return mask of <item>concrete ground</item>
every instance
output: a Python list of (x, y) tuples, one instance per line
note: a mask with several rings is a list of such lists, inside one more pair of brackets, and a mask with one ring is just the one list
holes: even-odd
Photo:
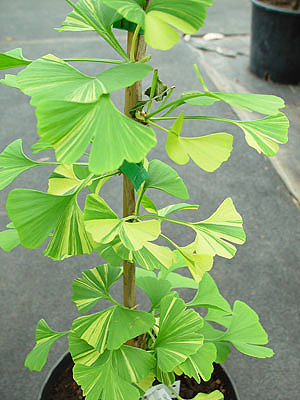
[[(159, 67), (161, 78), (170, 85), (175, 84), (179, 93), (199, 88), (191, 64), (198, 63), (210, 88), (274, 94), (283, 96), (288, 104), (287, 113), (291, 120), (290, 145), (282, 146), (277, 158), (279, 167), (247, 146), (240, 131), (221, 123), (198, 124), (194, 120), (186, 124), (186, 136), (225, 131), (234, 134), (234, 150), (230, 159), (214, 174), (203, 173), (193, 162), (183, 167), (170, 163), (164, 151), (164, 138), (159, 136), (158, 145), (152, 152), (149, 158), (158, 158), (169, 163), (176, 168), (189, 188), (191, 204), (200, 204), (200, 210), (193, 215), (193, 220), (207, 218), (227, 196), (231, 196), (244, 219), (248, 242), (239, 249), (233, 261), (217, 258), (212, 273), (225, 297), (232, 303), (237, 299), (245, 301), (259, 313), (262, 322), (270, 337), (270, 344), (277, 354), (272, 359), (260, 360), (241, 355), (234, 350), (225, 366), (235, 381), (241, 400), (289, 400), (298, 398), (299, 364), (299, 301), (300, 217), (296, 199), (299, 173), (299, 135), (297, 131), (299, 95), (299, 86), (290, 87), (263, 82), (252, 76), (248, 70), (250, 7), (248, 0), (217, 0), (209, 12), (206, 24), (199, 34), (218, 31), (227, 35), (218, 46), (228, 51), (242, 53), (230, 57), (218, 54), (214, 51), (199, 50), (201, 38), (193, 38), (181, 43), (169, 52), (151, 51), (154, 65)], [(41, 373), (32, 373), (23, 366), (24, 360), (34, 343), (35, 324), (44, 317), (55, 330), (69, 330), (71, 322), (78, 314), (71, 301), (73, 280), (80, 275), (81, 271), (102, 262), (97, 256), (81, 256), (56, 263), (42, 256), (40, 249), (33, 251), (18, 248), (10, 253), (0, 252), (0, 299), (1, 303), (0, 366), (0, 400), (32, 400), (37, 398), (44, 379), (66, 349), (66, 344), (63, 339), (52, 348), (47, 365)], [(0, 16), (0, 52), (22, 46), (25, 57), (34, 59), (51, 52), (60, 57), (92, 57), (111, 58), (112, 54), (105, 44), (92, 33), (75, 34), (54, 32), (52, 28), (58, 26), (70, 7), (62, 0), (52, 0), (50, 4), (35, 0), (7, 2), (5, 10)], [(0, 149), (22, 136), (25, 150), (30, 155), (30, 147), (36, 140), (36, 120), (28, 99), (13, 89), (0, 87), (1, 116), (0, 133)], [(33, 170), (16, 180), (11, 186), (0, 193), (0, 229), (4, 228), (8, 220), (4, 209), (7, 195), (12, 188), (22, 187), (46, 190), (46, 179), (51, 170)], [(117, 212), (121, 210), (120, 181), (116, 178), (107, 184), (106, 199)], [(189, 232), (184, 232), (165, 226), (166, 232), (178, 244), (188, 243), (192, 238)], [(217, 104), (210, 111), (218, 116), (234, 117), (234, 111), (225, 105)], [(173, 200), (163, 193), (153, 193), (152, 197), (162, 206)], [(103, 67), (95, 64), (85, 67), (84, 71), (92, 75), (98, 73)], [(120, 300), (120, 287), (116, 286), (112, 292)], [(139, 292), (138, 302), (142, 307), (146, 302)], [(125, 43), (125, 35), (120, 32), (120, 40)], [(118, 107), (122, 107), (121, 101), (116, 100)], [(186, 299), (191, 295), (184, 291)]]

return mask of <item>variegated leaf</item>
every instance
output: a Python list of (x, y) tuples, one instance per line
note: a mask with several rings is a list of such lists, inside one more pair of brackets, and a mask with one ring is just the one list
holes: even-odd
[(218, 255), (227, 258), (232, 258), (236, 252), (236, 248), (230, 242), (238, 244), (242, 244), (245, 243), (246, 237), (242, 224), (243, 224), (242, 218), (235, 208), (231, 198), (227, 198), (223, 202), (212, 216), (205, 220), (197, 223), (190, 224), (197, 234), (195, 248), (197, 252), (203, 254)]
[(49, 54), (35, 61), (29, 66), (18, 74), (17, 80), (21, 90), (27, 95), (32, 97), (32, 104), (37, 105), (40, 100), (47, 99), (65, 100), (73, 102), (84, 103), (94, 102), (103, 94), (107, 94), (113, 91), (130, 86), (137, 81), (142, 79), (153, 69), (151, 66), (143, 64), (127, 64), (115, 66), (102, 72), (95, 77), (91, 77), (84, 74), (66, 62), (51, 54)]
[(160, 308), (160, 313), (159, 330), (154, 348), (156, 352), (159, 368), (164, 372), (171, 372), (177, 366), (186, 360), (188, 356), (195, 353), (200, 348), (203, 343), (203, 337), (200, 332), (203, 322), (201, 316), (191, 309), (187, 310), (183, 301), (172, 294), (167, 296), (161, 301)]
[(155, 321), (152, 315), (142, 311), (132, 310), (118, 306), (114, 306), (105, 310), (105, 311), (86, 316), (80, 317), (73, 322), (72, 329), (75, 334), (99, 351), (101, 354), (107, 349), (113, 350), (117, 349), (125, 342), (151, 329)]
[(104, 264), (92, 269), (88, 270), (82, 272), (82, 278), (76, 279), (73, 283), (73, 295), (72, 299), (75, 303), (77, 307), (80, 312), (86, 312), (88, 311), (103, 298), (107, 298), (109, 295), (109, 290), (112, 285), (117, 281), (118, 281), (122, 274), (122, 269), (117, 267), (113, 267), (108, 264)]

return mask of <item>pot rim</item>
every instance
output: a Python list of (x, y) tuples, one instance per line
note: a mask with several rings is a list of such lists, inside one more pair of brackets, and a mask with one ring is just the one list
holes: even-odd
[[(44, 381), (43, 385), (40, 391), (38, 396), (38, 400), (41, 400), (44, 391), (48, 382), (52, 379), (54, 379), (56, 373), (59, 366), (64, 369), (64, 364), (69, 362), (69, 360), (71, 356), (69, 352), (66, 352), (59, 358), (57, 362), (52, 368), (47, 375), (47, 376)], [(219, 364), (219, 365), (223, 370), (227, 376), (232, 386), (236, 396), (237, 400), (241, 400), (234, 381), (223, 364)]]
[(267, 11), (268, 11), (280, 14), (286, 14), (300, 17), (300, 11), (296, 10), (290, 10), (283, 8), (277, 7), (273, 5), (273, 6), (271, 5), (258, 0), (251, 0), (252, 4), (256, 6), (264, 9)]

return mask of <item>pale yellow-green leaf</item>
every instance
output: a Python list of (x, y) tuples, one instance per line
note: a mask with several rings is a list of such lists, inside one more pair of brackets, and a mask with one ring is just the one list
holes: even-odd
[(61, 165), (55, 169), (52, 175), (49, 179), (48, 188), (48, 193), (59, 195), (63, 195), (71, 191), (80, 185), (82, 182), (75, 174), (72, 165)]
[(180, 136), (184, 118), (184, 112), (182, 112), (170, 129), (166, 144), (166, 152), (173, 161), (181, 165), (186, 164), (190, 158), (201, 168), (208, 172), (212, 172), (219, 168), (222, 163), (228, 160), (229, 157), (232, 150), (233, 136), (223, 132), (199, 137), (188, 138)]
[(236, 249), (230, 242), (238, 244), (242, 244), (245, 243), (246, 237), (243, 227), (243, 222), (241, 216), (236, 210), (231, 198), (226, 198), (213, 215), (206, 220), (196, 223), (190, 224), (197, 234), (197, 237), (195, 243), (197, 253), (214, 255), (218, 255), (227, 258), (231, 258), (235, 255)]

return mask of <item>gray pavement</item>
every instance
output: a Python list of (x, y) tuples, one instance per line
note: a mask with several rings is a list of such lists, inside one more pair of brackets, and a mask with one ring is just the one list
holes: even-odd
[[(190, 214), (192, 219), (207, 218), (227, 196), (231, 196), (244, 219), (248, 242), (239, 249), (233, 261), (217, 258), (212, 273), (225, 297), (232, 303), (236, 298), (245, 301), (258, 312), (265, 329), (269, 332), (271, 345), (277, 354), (270, 360), (258, 360), (233, 352), (226, 365), (235, 382), (242, 400), (295, 400), (299, 394), (295, 383), (299, 380), (299, 304), (300, 214), (287, 187), (269, 160), (259, 155), (245, 144), (243, 136), (238, 129), (229, 129), (234, 135), (234, 150), (230, 159), (214, 174), (204, 173), (192, 163), (182, 167), (169, 162), (164, 150), (164, 138), (158, 134), (159, 144), (149, 155), (170, 163), (181, 175), (189, 190), (192, 204), (201, 204), (199, 212)], [(41, 256), (41, 250), (31, 251), (19, 248), (8, 254), (0, 252), (0, 299), (1, 303), (0, 366), (0, 388), (1, 400), (36, 400), (43, 381), (60, 356), (66, 351), (66, 343), (62, 340), (56, 344), (50, 354), (48, 363), (41, 373), (30, 373), (23, 365), (25, 357), (33, 346), (35, 326), (39, 318), (45, 318), (53, 329), (62, 330), (69, 329), (71, 322), (78, 314), (71, 300), (71, 283), (83, 270), (102, 262), (97, 256), (80, 256), (57, 263)], [(61, 14), (69, 9), (62, 0), (53, 0), (48, 8), (36, 0), (16, 0), (8, 5), (5, 15), (0, 15), (0, 52), (23, 46), (25, 57), (34, 58), (51, 52), (60, 57), (112, 57), (104, 43), (91, 33), (77, 34), (62, 34), (51, 30), (62, 21)], [(198, 88), (198, 82), (193, 72), (192, 64), (198, 62), (210, 87), (220, 90), (222, 82), (232, 88), (232, 82), (250, 92), (272, 93), (285, 96), (286, 88), (253, 80), (248, 72), (246, 56), (228, 59), (213, 52), (201, 52), (189, 43), (182, 42), (168, 53), (152, 51), (154, 65), (159, 66), (161, 78), (170, 85), (175, 83), (179, 93)], [(24, 148), (30, 155), (30, 147), (36, 140), (36, 120), (27, 98), (13, 89), (0, 87), (1, 120), (0, 129), (0, 149), (21, 136), (24, 141)], [(216, 0), (202, 32), (219, 32), (243, 34), (249, 32), (249, 4), (247, 0)], [(7, 189), (0, 193), (0, 229), (4, 228), (7, 221), (4, 208), (8, 192), (15, 187), (46, 189), (46, 179), (50, 171), (38, 169), (24, 174)], [(228, 126), (221, 123), (198, 123), (192, 121), (185, 126), (185, 136), (191, 136), (228, 130)], [(107, 184), (106, 199), (117, 212), (121, 210), (120, 181), (116, 178)], [(193, 237), (187, 232), (166, 225), (166, 233), (180, 244), (188, 243)], [(234, 116), (233, 111), (225, 105), (217, 104), (210, 111), (219, 116)], [(154, 191), (152, 196), (160, 206), (168, 204), (173, 198)], [(96, 75), (104, 66), (92, 65), (85, 68), (85, 72)], [(299, 88), (295, 87), (294, 99), (287, 97), (287, 102), (300, 101)], [(138, 302), (143, 307), (147, 302), (139, 291)], [(113, 294), (121, 300), (120, 287), (116, 286)], [(125, 42), (125, 35), (121, 33), (119, 38)], [(118, 106), (122, 108), (122, 102), (117, 101)], [(188, 299), (191, 294), (183, 292)]]

